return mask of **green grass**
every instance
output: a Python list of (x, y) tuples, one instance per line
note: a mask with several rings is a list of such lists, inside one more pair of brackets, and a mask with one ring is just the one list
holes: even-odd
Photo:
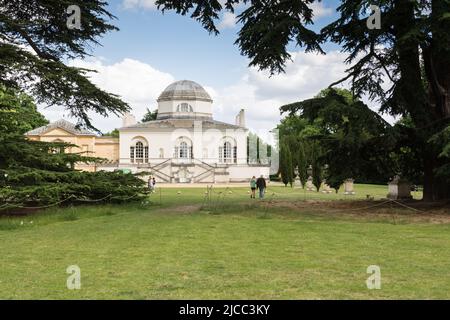
[[(163, 189), (160, 204), (159, 193), (152, 195), (152, 204), (108, 205), (53, 209), (31, 216), (0, 219), (0, 299), (111, 299), (309, 299), (450, 298), (450, 277), (446, 276), (450, 267), (450, 224), (436, 224), (412, 220), (410, 211), (394, 208), (391, 213), (399, 216), (398, 220), (372, 214), (360, 216), (319, 212), (302, 200), (323, 199), (350, 199), (341, 195), (306, 194), (301, 190), (279, 187), (275, 187), (267, 193), (270, 199), (304, 204), (300, 209), (294, 210), (264, 202), (250, 200), (246, 189), (217, 189), (212, 202), (203, 207), (205, 189)], [(368, 276), (365, 271), (369, 265), (380, 265), (382, 274), (382, 290), (368, 290), (365, 283)], [(81, 269), (81, 290), (67, 290), (66, 285), (66, 267), (77, 264)], [(355, 199), (364, 199), (368, 193), (377, 198), (385, 196), (386, 187), (357, 185)]]

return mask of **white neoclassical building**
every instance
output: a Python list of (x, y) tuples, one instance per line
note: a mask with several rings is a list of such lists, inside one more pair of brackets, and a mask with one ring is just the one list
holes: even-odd
[(70, 148), (67, 152), (82, 152), (88, 155), (108, 159), (101, 164), (77, 164), (79, 170), (95, 171), (104, 170), (108, 171), (121, 170), (135, 172), (147, 172), (156, 178), (158, 182), (173, 183), (222, 183), (247, 181), (253, 176), (270, 176), (270, 162), (262, 164), (260, 160), (255, 160), (256, 144), (248, 145), (248, 131), (245, 127), (245, 115), (243, 110), (237, 115), (235, 125), (214, 120), (212, 113), (213, 101), (203, 87), (192, 81), (178, 81), (167, 87), (158, 98), (158, 114), (156, 120), (139, 124), (131, 114), (124, 115), (123, 127), (119, 129), (119, 138), (99, 136), (91, 132), (77, 129), (75, 125), (65, 120), (60, 120), (26, 133), (28, 139), (53, 142), (58, 141), (69, 143), (77, 147)]
[(182, 183), (222, 183), (247, 181), (253, 176), (263, 175), (268, 178), (270, 171), (270, 164), (253, 163), (249, 162), (247, 143), (248, 131), (245, 127), (245, 115), (243, 110), (237, 115), (235, 125), (213, 120), (213, 102), (210, 96), (203, 87), (192, 81), (183, 80), (173, 83), (162, 92), (158, 99), (158, 112), (156, 120), (138, 124), (130, 113), (125, 116), (123, 122), (123, 127), (119, 129), (120, 134), (118, 168), (123, 169), (130, 169), (134, 172), (149, 172), (161, 182)]

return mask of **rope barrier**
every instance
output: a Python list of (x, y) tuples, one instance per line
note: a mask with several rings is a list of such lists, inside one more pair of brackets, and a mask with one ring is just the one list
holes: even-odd
[(95, 203), (104, 201), (109, 198), (112, 199), (119, 199), (123, 201), (129, 200), (139, 196), (139, 193), (136, 193), (136, 194), (130, 197), (125, 198), (117, 197), (112, 197), (112, 194), (110, 194), (104, 197), (104, 198), (92, 200), (90, 199), (85, 199), (77, 198), (73, 195), (72, 195), (67, 198), (49, 205), (41, 206), (30, 207), (17, 204), (11, 204), (7, 203), (0, 206), (0, 211), (14, 208), (29, 209), (44, 209), (56, 206), (61, 204), (71, 199), (73, 199), (78, 202)]
[(392, 200), (388, 200), (371, 206), (362, 207), (358, 208), (344, 209), (337, 209), (331, 210), (327, 209), (327, 212), (332, 212), (349, 211), (355, 211), (368, 210), (377, 207), (382, 206), (386, 204), (391, 203), (394, 201)]
[(7, 203), (2, 205), (1, 204), (0, 209), (9, 205)]
[[(49, 205), (41, 206), (29, 207), (17, 204), (12, 204), (6, 203), (0, 206), (0, 211), (13, 208), (34, 209), (44, 209), (53, 207), (75, 198), (75, 201), (90, 203), (102, 202), (109, 198), (111, 199), (117, 199), (122, 201), (126, 201), (135, 198), (141, 194), (137, 193), (129, 197), (124, 198), (116, 196), (114, 197), (110, 194), (100, 199), (90, 200), (92, 199), (79, 199), (72, 195), (67, 198)], [(203, 207), (207, 203), (209, 208), (211, 208), (212, 194), (216, 194), (217, 198), (214, 202), (214, 207), (213, 211), (216, 211), (219, 206), (223, 204), (228, 193), (230, 193), (230, 187), (226, 187), (224, 191), (215, 191), (212, 184), (211, 186), (207, 186), (207, 190), (203, 202)], [(390, 199), (370, 206), (356, 208), (340, 209), (326, 209), (326, 212), (341, 212), (369, 210), (373, 208), (382, 206), (386, 204), (393, 203), (413, 211), (423, 213), (430, 212), (417, 209), (395, 200)], [(271, 188), (266, 188), (266, 191), (271, 192), (271, 198), (266, 202), (265, 211), (267, 213), (270, 204), (274, 203), (274, 199), (278, 196), (277, 192)], [(294, 191), (286, 194), (296, 193)]]
[(104, 201), (105, 200), (112, 196), (112, 194), (110, 194), (105, 197), (101, 199), (94, 200), (88, 199), (76, 199), (76, 201), (82, 202), (86, 202), (91, 203)]
[(427, 211), (420, 210), (406, 205), (400, 202), (393, 200), (391, 200), (395, 203), (406, 208), (416, 211), (416, 212), (420, 212), (424, 213)]
[(139, 197), (139, 193), (137, 193), (134, 195), (126, 198), (116, 197), (111, 197), (111, 199), (118, 199), (124, 201), (132, 199), (137, 197), (138, 195)]
[(7, 205), (5, 208), (1, 208), (0, 210), (8, 209), (13, 208), (33, 209), (44, 209), (56, 206), (67, 201), (75, 196), (72, 195), (65, 199), (55, 203), (48, 205), (43, 206), (29, 207), (20, 205), (8, 204)]

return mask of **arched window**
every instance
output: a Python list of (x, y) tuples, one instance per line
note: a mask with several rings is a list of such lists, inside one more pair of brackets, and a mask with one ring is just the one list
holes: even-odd
[(144, 154), (144, 147), (143, 143), (139, 141), (139, 142), (136, 143), (135, 148), (135, 154), (136, 162), (140, 163), (143, 162)]
[(187, 113), (192, 112), (193, 112), (193, 110), (192, 106), (187, 103), (181, 103), (181, 104), (177, 106), (177, 112)]
[[(61, 153), (65, 153), (65, 148), (63, 146), (59, 146), (54, 148), (51, 150), (51, 153), (56, 154)], [(64, 142), (63, 140), (59, 139), (55, 139), (53, 142), (53, 143), (58, 144), (63, 144)]]
[(179, 158), (186, 159), (188, 158), (188, 146), (186, 142), (181, 142), (180, 145), (179, 153), (180, 152)]
[(236, 142), (233, 138), (227, 137), (225, 137), (219, 148), (219, 162), (224, 163), (237, 163), (237, 147)]
[(141, 141), (137, 141), (135, 144), (130, 147), (130, 159), (132, 163), (148, 163), (149, 155), (149, 149), (148, 145), (146, 145)]
[(164, 150), (165, 149), (161, 148), (159, 150), (159, 158), (163, 159), (164, 157)]
[(187, 137), (180, 137), (176, 140), (174, 148), (174, 158), (177, 159), (185, 159), (183, 160), (190, 159), (188, 160), (193, 159), (193, 152), (192, 141)]
[(232, 147), (230, 142), (225, 142), (224, 145), (224, 156), (225, 162), (229, 162), (230, 159), (231, 161), (232, 155)]

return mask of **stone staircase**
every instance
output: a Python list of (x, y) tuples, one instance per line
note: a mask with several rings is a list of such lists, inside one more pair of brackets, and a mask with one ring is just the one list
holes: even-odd
[[(192, 168), (196, 167), (198, 169), (195, 171), (202, 171), (191, 178), (190, 177), (190, 182), (197, 183), (216, 183), (216, 176), (228, 176), (228, 165), (218, 165), (214, 166), (207, 163), (201, 160), (197, 159), (190, 159), (190, 161), (185, 163), (181, 163), (172, 159), (168, 159), (153, 166), (149, 164), (139, 166), (139, 169), (148, 170), (154, 176), (159, 180), (165, 183), (171, 183), (175, 181), (176, 172), (176, 168), (188, 167)], [(169, 168), (170, 175), (163, 172), (164, 169)], [(199, 167), (202, 170), (198, 170)]]
[(153, 166), (149, 165), (148, 165), (144, 168), (147, 168), (151, 171), (152, 175), (153, 175), (161, 180), (166, 183), (171, 183), (172, 181), (172, 177), (162, 172), (162, 170), (169, 166), (171, 166), (171, 158)]
[[(193, 182), (195, 183), (208, 182), (214, 182), (215, 168), (215, 167), (208, 164), (198, 159), (194, 159), (196, 165), (204, 170), (203, 172), (193, 177)], [(211, 178), (213, 179), (208, 180), (206, 179)]]

